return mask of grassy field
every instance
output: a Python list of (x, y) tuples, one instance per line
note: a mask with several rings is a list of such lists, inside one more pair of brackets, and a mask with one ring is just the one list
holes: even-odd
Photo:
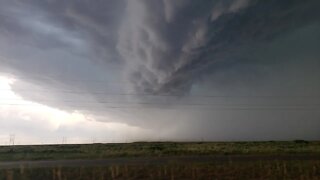
[[(230, 142), (226, 143), (222, 142), (195, 142), (191, 143), (163, 142), (142, 142), (123, 144), (102, 144), (80, 145), (53, 145), (31, 146), (17, 146), (13, 147), (5, 146), (0, 147), (0, 180), (13, 180), (17, 179), (27, 180), (48, 179), (57, 180), (92, 179), (96, 180), (119, 179), (302, 179), (313, 180), (320, 179), (320, 142), (293, 141), (291, 142)], [(44, 160), (43, 165), (47, 162), (59, 162), (49, 166), (30, 166), (29, 162), (38, 162), (34, 160)], [(10, 167), (2, 166), (9, 161), (14, 163), (19, 166)], [(195, 157), (197, 160), (182, 161), (178, 160), (188, 157)], [(77, 162), (70, 166), (63, 162), (69, 162), (73, 161)], [(99, 160), (109, 162), (106, 164), (98, 164)], [(219, 157), (218, 160), (209, 159), (213, 157)], [(75, 159), (84, 159), (82, 162)], [(278, 157), (290, 157), (285, 159)], [(163, 161), (168, 158), (171, 161)], [(291, 157), (301, 157), (300, 159)], [(23, 165), (21, 160), (25, 161)], [(87, 161), (91, 161), (90, 165)]]
[(50, 145), (28, 146), (4, 146), (0, 147), (0, 161), (31, 160), (65, 159), (102, 159), (112, 157), (137, 157), (141, 156), (145, 157), (152, 156), (179, 156), (202, 155), (230, 155), (234, 154), (239, 155), (266, 155), (309, 154), (320, 155), (320, 142), (293, 141), (291, 142), (213, 142), (198, 142), (188, 143), (166, 142), (143, 142), (119, 144), (99, 144), (77, 145)]
[(0, 170), (0, 179), (13, 180), (17, 179), (32, 180), (50, 180), (86, 180), (88, 179), (97, 180), (136, 179), (181, 179), (185, 180), (192, 179), (291, 179), (300, 179), (313, 180), (320, 179), (320, 161), (267, 161), (263, 162), (259, 161), (257, 162), (239, 162), (217, 163), (197, 163), (177, 164), (173, 163), (164, 165), (118, 165), (110, 166), (88, 167), (64, 167), (42, 168), (32, 168), (27, 169), (23, 168), (11, 169), (4, 169)]

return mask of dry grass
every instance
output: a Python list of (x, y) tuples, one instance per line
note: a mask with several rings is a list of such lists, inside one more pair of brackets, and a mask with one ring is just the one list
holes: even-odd
[[(0, 180), (85, 180), (89, 179), (94, 180), (147, 179), (255, 179), (300, 179), (313, 180), (320, 179), (320, 160), (310, 160), (304, 159), (288, 160), (284, 159), (280, 160), (275, 160), (271, 159), (244, 161), (216, 161), (178, 162), (171, 162), (159, 164), (149, 164), (139, 163), (134, 165), (126, 163), (103, 166), (98, 166), (78, 165), (81, 167), (66, 167), (60, 166), (49, 168), (29, 168), (21, 166), (13, 169), (0, 169)], [(147, 158), (152, 157), (174, 157), (183, 156), (187, 157), (196, 156), (206, 157), (218, 155), (228, 157), (229, 154), (236, 155), (268, 156), (275, 157), (279, 155), (307, 155), (320, 156), (320, 142), (291, 141), (293, 142), (219, 142), (215, 143), (205, 142), (182, 143), (170, 142), (147, 143), (145, 142), (122, 144), (104, 144), (82, 145), (18, 146), (12, 151), (10, 147), (0, 147), (0, 161), (59, 159), (103, 159), (113, 157), (133, 157), (138, 156)]]
[(214, 163), (188, 163), (186, 164), (172, 163), (164, 165), (119, 165), (99, 167), (71, 167), (65, 168), (61, 167), (47, 168), (25, 169), (22, 171), (20, 169), (4, 170), (0, 170), (0, 179), (9, 180), (14, 179), (35, 180), (39, 179), (40, 180), (46, 179), (47, 180), (84, 180), (91, 179), (96, 180), (141, 179), (291, 179), (302, 179), (311, 180), (320, 179), (320, 161), (259, 161), (257, 162), (236, 162)]

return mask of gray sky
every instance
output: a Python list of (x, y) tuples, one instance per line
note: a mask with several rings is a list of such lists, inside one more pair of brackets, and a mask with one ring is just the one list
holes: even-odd
[(0, 0), (0, 144), (8, 144), (9, 134), (15, 134), (17, 143), (61, 143), (62, 139), (67, 138), (69, 143), (141, 141), (146, 140), (286, 140), (301, 139), (315, 140), (320, 138), (320, 10), (320, 2), (316, 0), (271, 0), (267, 1), (251, 0), (221, 0), (205, 1), (179, 0), (100, 0), (93, 2), (88, 0), (72, 1), (48, 0)]

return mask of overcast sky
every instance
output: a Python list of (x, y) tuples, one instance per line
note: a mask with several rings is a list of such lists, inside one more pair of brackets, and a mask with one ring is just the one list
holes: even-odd
[(89, 0), (70, 1), (56, 0), (0, 0), (0, 144), (8, 144), (10, 134), (15, 136), (15, 144), (63, 143), (122, 142), (158, 140), (174, 140), (185, 141), (189, 140), (226, 141), (253, 140), (292, 140), (297, 139), (320, 140), (320, 0), (270, 0), (266, 1), (254, 0), (221, 0), (203, 1), (181, 0)]

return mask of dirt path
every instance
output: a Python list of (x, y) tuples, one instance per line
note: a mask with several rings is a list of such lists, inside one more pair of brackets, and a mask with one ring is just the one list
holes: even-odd
[(115, 158), (92, 160), (47, 160), (25, 161), (0, 162), (0, 169), (5, 169), (25, 167), (25, 168), (58, 167), (78, 167), (97, 166), (120, 165), (161, 165), (171, 163), (222, 163), (231, 161), (233, 162), (260, 161), (283, 160), (288, 160), (286, 161), (295, 160), (320, 160), (320, 155), (217, 155), (215, 156), (187, 156), (163, 157), (127, 157)]

